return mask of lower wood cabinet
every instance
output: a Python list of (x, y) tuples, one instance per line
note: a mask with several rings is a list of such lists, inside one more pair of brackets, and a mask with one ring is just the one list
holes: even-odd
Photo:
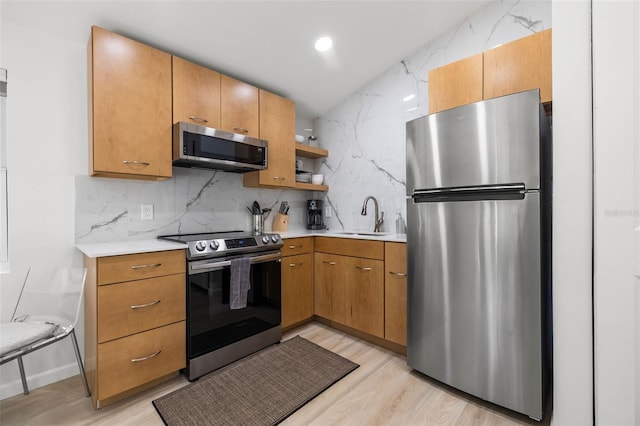
[(98, 357), (101, 361), (97, 371), (97, 377), (99, 385), (99, 398), (103, 400), (114, 396), (124, 391), (142, 385), (155, 379), (179, 370), (186, 366), (186, 331), (185, 320), (172, 324), (118, 339), (99, 345), (98, 350)]
[[(316, 315), (377, 337), (384, 337), (384, 279), (383, 242), (316, 237), (316, 250), (321, 249), (329, 252), (315, 252), (315, 290), (314, 307)], [(353, 254), (367, 255), (373, 258), (353, 256)]]
[(286, 328), (312, 318), (313, 314), (313, 237), (302, 237), (300, 238), (291, 238), (283, 240), (281, 271), (281, 304), (282, 312), (281, 327)]
[(406, 243), (399, 243), (385, 242), (385, 276), (384, 280), (385, 306), (385, 327), (384, 336), (386, 340), (405, 346), (406, 346), (407, 320), (407, 286), (406, 263)]
[(313, 314), (313, 253), (307, 253), (299, 255), (283, 257), (281, 265), (282, 275), (281, 284), (282, 282), (282, 315), (281, 326), (285, 328), (306, 320), (312, 318)]
[(315, 315), (334, 321), (341, 324), (346, 324), (346, 283), (347, 257), (338, 255), (316, 252), (314, 262), (314, 311)]
[(178, 371), (186, 366), (186, 328), (185, 255), (184, 250), (171, 251), (92, 258), (85, 256), (87, 275), (85, 287), (85, 369), (94, 407), (99, 408), (135, 391), (144, 385)]
[(346, 291), (346, 325), (353, 328), (378, 337), (384, 337), (384, 261), (359, 258), (347, 258)]
[(166, 276), (126, 282), (115, 285), (106, 285), (98, 287), (98, 299), (100, 308), (98, 312), (98, 342), (103, 343), (123, 336), (127, 336), (164, 325), (174, 323), (185, 319), (185, 279), (183, 274), (175, 274)]

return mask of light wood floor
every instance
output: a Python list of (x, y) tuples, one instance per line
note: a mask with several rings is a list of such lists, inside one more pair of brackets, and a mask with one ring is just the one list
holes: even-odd
[[(358, 363), (360, 367), (307, 404), (282, 423), (286, 425), (501, 425), (541, 424), (456, 391), (409, 369), (406, 364), (406, 358), (313, 321), (284, 334), (283, 340), (298, 335)], [(4, 426), (15, 425), (164, 425), (151, 404), (153, 400), (189, 383), (183, 376), (178, 376), (154, 388), (96, 411), (92, 407), (90, 399), (85, 398), (79, 375), (35, 390), (28, 395), (21, 395), (0, 401), (0, 424)]]

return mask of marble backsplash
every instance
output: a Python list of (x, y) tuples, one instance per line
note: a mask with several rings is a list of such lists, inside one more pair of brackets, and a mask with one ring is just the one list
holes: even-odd
[[(288, 201), (291, 208), (289, 214), (289, 230), (306, 229), (306, 200), (314, 197), (314, 192), (290, 190), (256, 189), (243, 187), (241, 174), (210, 170), (173, 168), (173, 178), (156, 182), (76, 176), (76, 243), (150, 239), (160, 235), (235, 230), (251, 231), (253, 218), (247, 209), (255, 200), (264, 208), (278, 209), (281, 201)], [(154, 208), (154, 220), (141, 220), (141, 204), (152, 204)], [(270, 231), (275, 213), (271, 213), (265, 220), (265, 230)]]
[(373, 223), (371, 217), (363, 217), (359, 215), (363, 200), (369, 194), (378, 199), (385, 214), (385, 231), (395, 231), (395, 216), (399, 211), (406, 219), (405, 154), (405, 123), (428, 113), (428, 73), (430, 69), (482, 52), (496, 46), (551, 27), (551, 1), (503, 1), (493, 3), (391, 68), (315, 121), (314, 129), (321, 147), (329, 150), (330, 155), (320, 168), (320, 172), (325, 174), (330, 190), (324, 197), (336, 213), (325, 221), (330, 228), (368, 228)]
[[(238, 229), (247, 231), (251, 229), (251, 217), (246, 208), (256, 199), (263, 207), (278, 207), (281, 201), (289, 201), (290, 207), (289, 230), (306, 229), (306, 199), (322, 198), (333, 212), (325, 222), (331, 230), (373, 230), (373, 206), (370, 202), (367, 217), (360, 214), (365, 196), (372, 195), (376, 197), (385, 216), (384, 230), (395, 231), (394, 217), (398, 211), (405, 217), (405, 122), (427, 114), (427, 74), (431, 69), (551, 27), (551, 1), (502, 1), (493, 3), (410, 56), (396, 64), (314, 122), (314, 132), (318, 137), (318, 146), (329, 150), (329, 158), (316, 161), (315, 168), (324, 174), (330, 189), (328, 193), (292, 190), (256, 189), (242, 187), (242, 175), (227, 172), (176, 168), (172, 179), (156, 182), (112, 179), (76, 176), (76, 243), (154, 238), (158, 235)], [(140, 216), (141, 204), (154, 204), (154, 220), (143, 221)], [(265, 229), (270, 231), (273, 218), (272, 214), (265, 222)]]

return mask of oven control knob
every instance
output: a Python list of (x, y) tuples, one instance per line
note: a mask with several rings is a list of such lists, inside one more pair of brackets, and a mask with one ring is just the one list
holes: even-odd
[(269, 242), (269, 237), (265, 235), (265, 236), (262, 237), (262, 241), (264, 244), (268, 244)]
[(214, 240), (210, 242), (210, 245), (209, 245), (212, 250), (217, 250), (219, 247), (219, 242), (215, 240)]
[(277, 235), (273, 235), (271, 236), (271, 240), (273, 243), (277, 243), (279, 239), (279, 236)]
[(201, 252), (205, 250), (206, 248), (206, 243), (203, 241), (198, 241), (195, 247), (197, 251)]

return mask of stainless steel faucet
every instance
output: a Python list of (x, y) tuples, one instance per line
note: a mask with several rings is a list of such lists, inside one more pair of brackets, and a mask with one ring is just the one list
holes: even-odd
[(361, 213), (361, 215), (367, 215), (367, 204), (369, 200), (373, 200), (375, 209), (375, 223), (373, 232), (381, 232), (382, 224), (383, 224), (384, 212), (379, 215), (379, 207), (378, 202), (375, 197), (371, 196), (367, 196), (364, 201)]

